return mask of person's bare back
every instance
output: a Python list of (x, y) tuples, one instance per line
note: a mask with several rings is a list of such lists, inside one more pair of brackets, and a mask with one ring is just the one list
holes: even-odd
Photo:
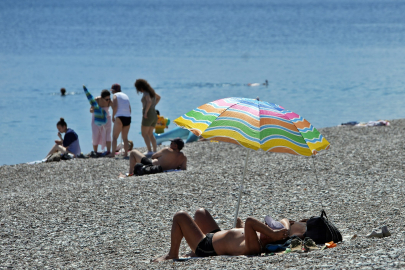
[[(255, 243), (255, 246), (248, 248), (245, 242), (245, 228), (235, 228), (228, 230), (220, 231), (214, 234), (213, 239), (213, 246), (218, 256), (219, 255), (252, 255), (252, 248), (258, 251), (256, 253), (260, 253), (263, 247), (260, 245), (260, 241)], [(269, 240), (265, 235), (260, 235), (262, 233), (256, 232), (258, 239), (262, 239), (263, 237), (267, 238), (265, 242), (272, 241), (276, 241), (284, 238), (286, 231), (284, 228), (283, 230), (273, 230), (271, 238), (275, 239)]]
[(186, 165), (187, 159), (185, 155), (182, 152), (176, 151), (170, 148), (165, 148), (158, 152), (153, 155), (152, 156), (153, 161), (151, 162), (155, 165), (159, 165), (161, 166), (163, 170), (180, 169), (184, 170), (186, 169)]

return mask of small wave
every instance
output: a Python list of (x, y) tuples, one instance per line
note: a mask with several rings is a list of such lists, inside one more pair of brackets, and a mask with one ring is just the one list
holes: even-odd
[(194, 83), (168, 83), (170, 84), (162, 85), (155, 88), (158, 89), (162, 89), (173, 88), (182, 89), (201, 88), (225, 88), (242, 86), (244, 84), (236, 83), (215, 83), (201, 82), (198, 82)]
[[(75, 95), (83, 95), (83, 92), (66, 92), (64, 96)], [(53, 92), (55, 93), (51, 93), (50, 95), (55, 96), (62, 96), (60, 92)]]

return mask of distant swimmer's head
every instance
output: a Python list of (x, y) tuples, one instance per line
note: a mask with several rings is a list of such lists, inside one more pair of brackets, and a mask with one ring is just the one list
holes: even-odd
[(60, 90), (61, 96), (65, 96), (66, 92), (66, 89), (65, 88), (61, 88)]
[(60, 118), (60, 119), (57, 123), (57, 128), (60, 133), (65, 133), (67, 129), (67, 124), (64, 119), (65, 118)]
[(121, 92), (121, 86), (120, 85), (116, 83), (117, 84), (113, 84), (111, 88), (112, 93), (117, 92)]
[(138, 94), (141, 93), (145, 92), (149, 93), (149, 94), (151, 98), (155, 97), (155, 91), (146, 80), (142, 79), (137, 79), (134, 85)]

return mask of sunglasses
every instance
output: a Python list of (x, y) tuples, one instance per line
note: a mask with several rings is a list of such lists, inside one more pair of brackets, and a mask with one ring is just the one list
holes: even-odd
[(110, 98), (106, 98), (105, 101), (110, 101), (111, 99)]

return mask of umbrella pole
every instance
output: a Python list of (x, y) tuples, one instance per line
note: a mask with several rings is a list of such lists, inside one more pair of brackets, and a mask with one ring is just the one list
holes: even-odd
[[(321, 190), (319, 185), (319, 181), (316, 170), (315, 161), (315, 155), (312, 155), (313, 164), (314, 168), (314, 172), (317, 182), (318, 192), (318, 194), (320, 190)], [(320, 201), (322, 209), (324, 209), (323, 202), (322, 204), (323, 199), (322, 197)]]
[(233, 228), (237, 227), (236, 226), (237, 219), (239, 210), (239, 207), (241, 199), (243, 189), (243, 185), (246, 172), (247, 166), (247, 161), (249, 157), (249, 149), (247, 149), (247, 154), (246, 156), (244, 170), (242, 180), (240, 184), (240, 188), (239, 193), (238, 202), (235, 214)]

